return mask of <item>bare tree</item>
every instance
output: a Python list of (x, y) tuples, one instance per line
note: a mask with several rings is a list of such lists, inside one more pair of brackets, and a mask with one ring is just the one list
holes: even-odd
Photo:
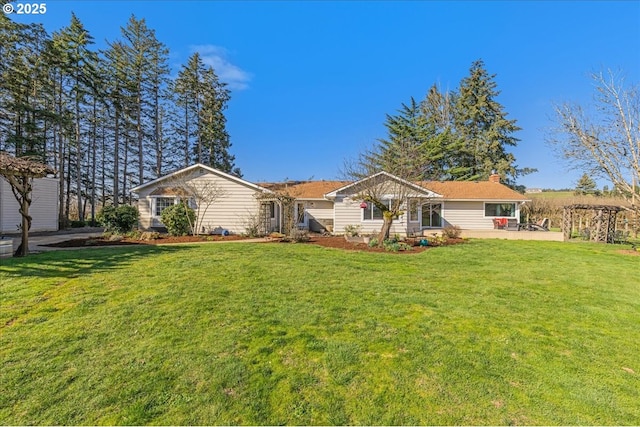
[(378, 244), (381, 248), (388, 237), (394, 220), (404, 214), (404, 210), (408, 208), (409, 198), (424, 197), (426, 190), (416, 184), (425, 174), (425, 169), (429, 164), (428, 159), (424, 159), (424, 153), (420, 146), (405, 140), (398, 140), (395, 144), (395, 149), (392, 155), (378, 144), (373, 149), (365, 150), (355, 160), (345, 161), (342, 172), (346, 180), (356, 181), (354, 189), (356, 193), (355, 197), (369, 203), (382, 212), (383, 223), (378, 238)]
[(638, 209), (636, 202), (639, 194), (640, 174), (640, 94), (637, 85), (625, 86), (623, 76), (610, 70), (606, 74), (601, 72), (592, 75), (596, 91), (593, 104), (585, 108), (579, 105), (566, 103), (555, 107), (558, 127), (549, 139), (550, 143), (559, 149), (560, 154), (567, 160), (574, 169), (587, 171), (593, 174), (608, 177), (625, 199), (631, 201), (633, 209)]
[(218, 186), (216, 182), (208, 179), (195, 179), (191, 176), (179, 176), (172, 179), (166, 184), (166, 188), (170, 189), (171, 192), (183, 198), (189, 206), (189, 201), (194, 210), (196, 215), (193, 225), (188, 215), (187, 215), (192, 231), (192, 235), (198, 235), (205, 231), (204, 222), (206, 214), (211, 206), (218, 200), (224, 197), (226, 193), (224, 189)]

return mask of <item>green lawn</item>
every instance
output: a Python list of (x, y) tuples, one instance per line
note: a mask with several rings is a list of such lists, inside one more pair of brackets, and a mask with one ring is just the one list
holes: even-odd
[(347, 252), (300, 244), (244, 244), (114, 248), (46, 253), (26, 258), (0, 261), (0, 424), (366, 424), (588, 424), (640, 425), (640, 257), (617, 253), (622, 247), (583, 243), (534, 242), (486, 240), (408, 255)]

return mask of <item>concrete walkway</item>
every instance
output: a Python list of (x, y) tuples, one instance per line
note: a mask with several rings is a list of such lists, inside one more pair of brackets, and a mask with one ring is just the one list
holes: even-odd
[[(123, 247), (121, 246), (100, 246), (72, 247), (66, 248), (45, 246), (69, 240), (78, 239), (85, 239), (95, 237), (100, 237), (103, 233), (102, 231), (80, 232), (67, 232), (63, 231), (58, 234), (51, 233), (29, 236), (29, 253), (35, 253), (51, 251), (70, 250), (87, 249), (111, 247)], [(212, 241), (173, 243), (172, 245), (206, 244), (211, 243), (232, 243), (236, 242), (241, 243), (256, 243), (269, 241), (269, 238), (255, 238), (251, 239)], [(21, 236), (9, 236), (13, 241), (13, 249), (12, 253), (4, 256), (11, 256), (17, 249), (21, 241)]]
[(462, 230), (461, 237), (466, 238), (493, 239), (520, 240), (560, 241), (564, 240), (562, 232), (542, 231), (517, 231), (495, 230)]

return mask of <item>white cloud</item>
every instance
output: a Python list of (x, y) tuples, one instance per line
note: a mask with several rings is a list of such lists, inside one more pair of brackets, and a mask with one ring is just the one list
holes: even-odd
[(191, 47), (191, 51), (199, 53), (204, 64), (212, 67), (221, 81), (227, 83), (230, 90), (243, 90), (248, 88), (248, 84), (253, 76), (239, 67), (229, 62), (228, 58), (228, 53), (226, 49), (222, 47), (214, 45), (197, 45)]

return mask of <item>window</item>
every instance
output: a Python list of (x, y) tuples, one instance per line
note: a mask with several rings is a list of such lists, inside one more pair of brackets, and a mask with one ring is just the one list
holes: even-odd
[(515, 203), (485, 203), (485, 217), (504, 217), (515, 218), (516, 210)]
[[(383, 220), (383, 212), (376, 206), (370, 202), (367, 202), (367, 207), (363, 209), (363, 221), (376, 220)], [(391, 207), (392, 200), (390, 199), (381, 201), (389, 208)], [(397, 215), (394, 219), (398, 219)]]
[(160, 197), (155, 199), (155, 215), (156, 217), (160, 217), (162, 213), (163, 210), (175, 204), (175, 198), (171, 197)]
[(442, 227), (442, 219), (441, 215), (442, 209), (442, 204), (427, 203), (427, 204), (422, 205), (422, 227)]

